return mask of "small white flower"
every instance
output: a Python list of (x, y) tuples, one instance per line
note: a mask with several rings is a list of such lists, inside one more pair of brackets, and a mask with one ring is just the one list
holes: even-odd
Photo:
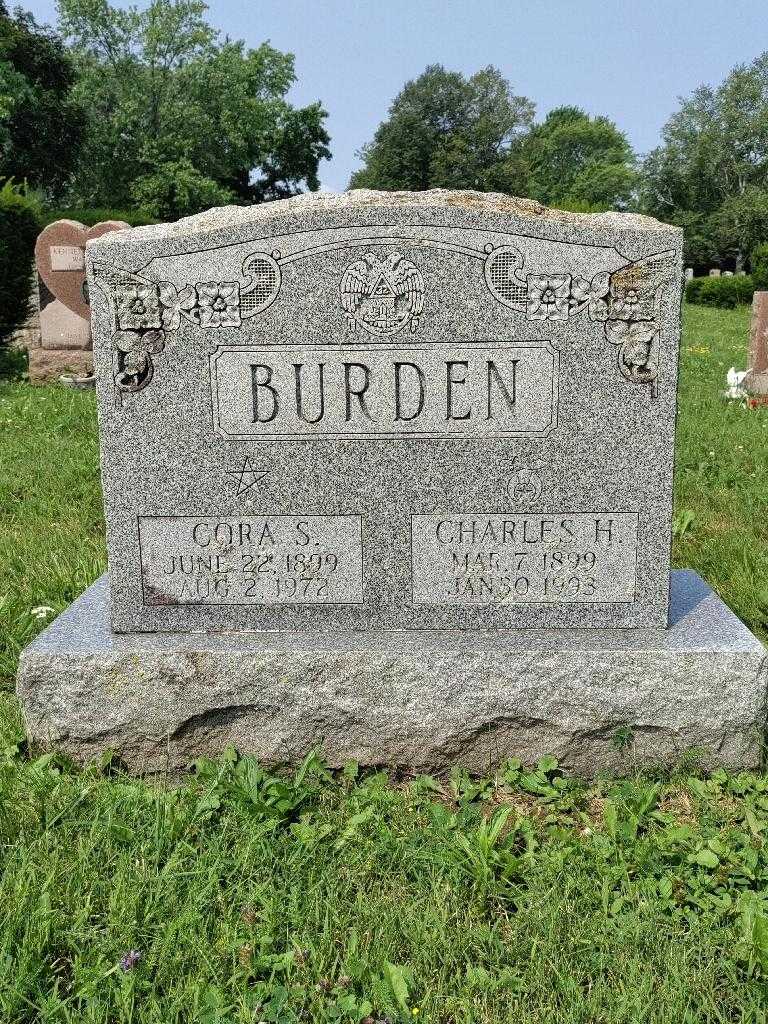
[(30, 615), (39, 620), (44, 620), (51, 614), (55, 612), (55, 608), (46, 605), (42, 605), (31, 609)]

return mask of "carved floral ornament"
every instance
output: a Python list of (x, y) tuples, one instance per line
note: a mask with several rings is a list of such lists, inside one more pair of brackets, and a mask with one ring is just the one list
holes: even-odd
[(653, 384), (658, 375), (662, 301), (664, 287), (672, 281), (674, 273), (674, 253), (669, 251), (646, 257), (612, 273), (600, 272), (589, 280), (566, 273), (521, 274), (524, 261), (522, 253), (514, 247), (498, 247), (486, 246), (485, 280), (492, 295), (505, 306), (525, 313), (527, 319), (533, 321), (565, 322), (570, 316), (586, 311), (591, 321), (603, 323), (606, 339), (617, 348), (617, 362), (620, 373), (633, 384)]
[[(492, 298), (533, 322), (561, 323), (583, 312), (594, 322), (603, 324), (606, 340), (616, 348), (619, 372), (631, 383), (652, 385), (658, 374), (663, 289), (673, 280), (675, 264), (672, 250), (646, 257), (613, 272), (601, 271), (589, 279), (556, 269), (522, 275), (525, 258), (517, 247), (487, 245), (483, 251), (436, 241), (437, 246), (483, 260), (484, 278)], [(282, 281), (280, 263), (314, 254), (310, 249), (283, 260), (279, 252), (253, 252), (243, 261), (241, 281), (202, 281), (178, 287), (167, 281), (154, 282), (136, 274), (98, 262), (94, 268), (97, 283), (106, 289), (114, 315), (115, 386), (119, 392), (138, 392), (150, 382), (153, 372), (152, 356), (164, 350), (168, 333), (177, 331), (183, 321), (205, 330), (239, 329), (244, 321), (266, 310), (277, 299)], [(407, 328), (416, 331), (424, 309), (425, 285), (420, 269), (385, 240), (367, 239), (367, 244), (388, 246), (382, 254), (370, 252), (348, 264), (339, 281), (339, 300), (350, 331), (363, 330), (376, 337), (389, 337)]]
[(141, 390), (149, 384), (154, 372), (153, 357), (164, 350), (168, 332), (177, 332), (183, 320), (204, 329), (240, 328), (243, 320), (262, 312), (277, 298), (281, 282), (281, 273), (278, 262), (280, 252), (269, 254), (259, 252), (249, 255), (243, 262), (243, 281), (203, 281), (178, 288), (169, 281), (154, 282), (134, 273), (100, 263), (93, 265), (97, 283), (105, 289), (114, 314), (115, 328), (112, 336), (115, 386), (119, 392), (129, 393)]

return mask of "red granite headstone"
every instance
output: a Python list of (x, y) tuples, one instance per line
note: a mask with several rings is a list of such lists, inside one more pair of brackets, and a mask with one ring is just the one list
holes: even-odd
[(752, 394), (761, 395), (768, 395), (768, 291), (755, 291), (753, 298), (752, 315), (748, 356), (748, 372), (743, 384), (744, 388)]
[(47, 226), (37, 238), (35, 252), (40, 300), (41, 345), (45, 349), (89, 349), (91, 345), (89, 311), (85, 289), (85, 251), (86, 241), (112, 231), (128, 228), (129, 224), (119, 221), (101, 222), (89, 228), (77, 221), (62, 219)]

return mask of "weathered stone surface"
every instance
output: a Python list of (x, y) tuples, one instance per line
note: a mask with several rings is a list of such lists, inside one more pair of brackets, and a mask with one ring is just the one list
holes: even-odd
[[(8, 345), (13, 348), (23, 350), (28, 350), (33, 348), (40, 347), (41, 341), (40, 337), (39, 316), (31, 317), (21, 326), (12, 331), (8, 339)], [(4, 329), (0, 326), (0, 335)]]
[(117, 631), (251, 629), (301, 630), (663, 627), (667, 620), (682, 233), (648, 218), (623, 214), (578, 215), (549, 210), (529, 201), (470, 192), (311, 194), (256, 207), (219, 209), (173, 224), (116, 232), (88, 243), (87, 257), (99, 396), (102, 458), (114, 625)]
[(33, 383), (45, 383), (57, 379), (61, 374), (70, 373), (81, 375), (91, 374), (93, 370), (93, 353), (89, 350), (53, 350), (40, 347), (29, 348), (29, 380)]
[(74, 313), (62, 302), (51, 297), (44, 285), (41, 281), (39, 287), (41, 297), (40, 316), (41, 344), (44, 349), (56, 351), (73, 350), (90, 350), (92, 346), (89, 321)]
[(753, 395), (768, 395), (768, 291), (756, 291), (753, 296), (752, 312), (747, 367), (747, 375), (743, 382), (743, 387)]
[[(622, 772), (673, 761), (690, 748), (700, 749), (706, 763), (737, 767), (757, 767), (766, 712), (767, 673), (764, 648), (694, 572), (673, 572), (669, 630), (548, 630), (510, 631), (275, 632), (230, 635), (185, 633), (117, 635), (109, 630), (107, 580), (103, 577), (28, 647), (22, 656), (17, 685), (31, 739), (85, 761), (111, 748), (134, 772), (181, 771), (200, 754), (215, 755), (230, 743), (269, 762), (294, 763), (317, 746), (334, 766), (349, 760), (440, 772), (457, 763), (483, 773), (512, 755), (529, 762), (551, 752), (569, 769), (589, 775), (606, 768)], [(616, 749), (617, 729), (634, 737), (628, 749)]]

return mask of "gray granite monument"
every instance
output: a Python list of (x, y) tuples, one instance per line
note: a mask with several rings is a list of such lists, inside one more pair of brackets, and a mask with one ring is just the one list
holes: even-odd
[(694, 746), (719, 764), (752, 765), (758, 760), (766, 687), (764, 649), (695, 575), (670, 573), (673, 459), (682, 272), (681, 231), (635, 214), (578, 215), (549, 210), (529, 201), (470, 192), (386, 193), (356, 191), (211, 212), (172, 224), (112, 233), (87, 244), (87, 264), (98, 393), (109, 572), (22, 654), (18, 686), (31, 737), (82, 759), (110, 747), (135, 770), (177, 769), (232, 742), (270, 761), (294, 761), (318, 745), (333, 765), (348, 760), (439, 770), (457, 761), (481, 771), (511, 755), (533, 758), (549, 752), (584, 773), (624, 763), (612, 737), (632, 734), (635, 763), (669, 761)]

